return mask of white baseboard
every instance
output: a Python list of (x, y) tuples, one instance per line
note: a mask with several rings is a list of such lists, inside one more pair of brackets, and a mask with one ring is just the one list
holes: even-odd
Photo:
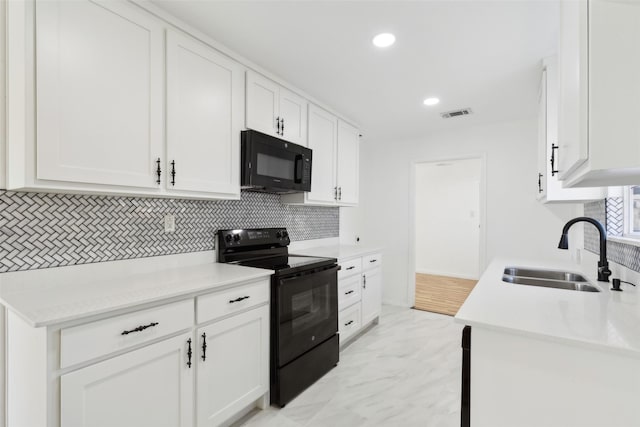
[(416, 268), (416, 273), (443, 276), (451, 277), (456, 278), (473, 280), (477, 280), (480, 278), (477, 276), (457, 273), (452, 272), (438, 271), (427, 269)]

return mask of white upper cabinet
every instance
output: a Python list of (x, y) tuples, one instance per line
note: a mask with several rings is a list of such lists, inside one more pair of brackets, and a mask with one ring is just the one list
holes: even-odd
[(244, 70), (240, 65), (191, 37), (171, 31), (167, 32), (167, 155), (163, 180), (169, 192), (194, 192), (229, 198), (239, 198), (240, 134), (243, 123), (244, 95)]
[(336, 173), (337, 135), (337, 129), (338, 121), (336, 117), (322, 109), (310, 104), (309, 109), (309, 124), (308, 147), (312, 149), (312, 171), (311, 190), (307, 195), (307, 200), (315, 202), (334, 204), (337, 196)]
[(557, 63), (555, 58), (551, 57), (544, 60), (539, 95), (538, 139), (539, 143), (539, 157), (538, 162), (539, 168), (537, 179), (538, 199), (544, 203), (555, 202), (564, 202), (597, 200), (606, 197), (604, 187), (580, 188), (563, 188), (562, 183), (558, 178), (558, 142), (558, 86)]
[(146, 188), (157, 188), (156, 163), (163, 150), (162, 131), (163, 109), (163, 28), (157, 21), (134, 6), (123, 2), (95, 2), (84, 0), (80, 1), (38, 1), (36, 10), (37, 142), (37, 179), (68, 182)]
[(282, 195), (281, 200), (286, 203), (297, 204), (343, 206), (354, 206), (358, 204), (359, 187), (359, 130), (319, 107), (309, 103), (308, 112), (308, 147), (312, 149), (312, 172), (311, 191), (307, 193), (301, 193)]
[(357, 205), (359, 198), (359, 151), (360, 137), (358, 129), (345, 122), (339, 120), (338, 125), (337, 173), (338, 197), (338, 204), (345, 205)]
[(561, 2), (561, 30), (559, 58), (560, 78), (559, 148), (558, 152), (560, 177), (566, 186), (600, 186), (636, 184), (640, 178), (640, 102), (640, 55), (634, 54), (640, 50), (640, 2), (621, 0), (588, 0), (590, 1)]
[(255, 130), (301, 145), (306, 145), (307, 115), (307, 101), (298, 95), (285, 89), (276, 83), (256, 73), (248, 71), (246, 77), (246, 127)]

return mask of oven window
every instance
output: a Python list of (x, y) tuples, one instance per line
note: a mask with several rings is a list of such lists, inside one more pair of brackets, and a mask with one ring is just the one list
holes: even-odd
[(257, 173), (260, 175), (290, 180), (294, 180), (295, 176), (294, 177), (295, 161), (260, 153), (257, 153)]
[(331, 312), (330, 305), (329, 286), (325, 285), (321, 287), (294, 294), (291, 299), (291, 308), (292, 306), (291, 321), (292, 332), (294, 336), (305, 330), (310, 329), (328, 319)]

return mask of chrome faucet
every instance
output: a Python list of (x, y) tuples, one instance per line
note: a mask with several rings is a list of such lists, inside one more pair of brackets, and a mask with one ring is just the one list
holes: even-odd
[(574, 224), (578, 222), (587, 222), (592, 224), (599, 230), (600, 250), (600, 259), (598, 263), (598, 281), (609, 282), (609, 277), (612, 273), (609, 267), (606, 252), (607, 246), (606, 231), (600, 222), (592, 218), (586, 217), (577, 217), (567, 222), (563, 228), (561, 238), (558, 247), (560, 249), (568, 249), (568, 229)]

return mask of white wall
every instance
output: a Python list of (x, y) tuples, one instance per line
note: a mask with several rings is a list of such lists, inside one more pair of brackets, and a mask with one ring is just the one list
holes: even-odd
[[(406, 141), (364, 142), (361, 146), (361, 185), (360, 204), (356, 211), (341, 213), (341, 220), (347, 216), (349, 228), (344, 230), (341, 222), (341, 235), (360, 235), (362, 244), (384, 246), (384, 302), (392, 304), (409, 305), (408, 285), (411, 254), (409, 246), (409, 211), (410, 171), (414, 161), (427, 161), (486, 154), (486, 262), (499, 255), (532, 259), (571, 259), (571, 251), (559, 251), (557, 245), (564, 222), (582, 213), (582, 206), (577, 204), (552, 206), (540, 204), (535, 198), (537, 186), (537, 128), (536, 119), (493, 124), (427, 134), (418, 140)], [(573, 242), (581, 241), (579, 236), (572, 237)]]
[(480, 158), (449, 161), (420, 163), (416, 165), (415, 177), (415, 272), (473, 279), (478, 278), (479, 271), (480, 237), (480, 189), (482, 164)]

